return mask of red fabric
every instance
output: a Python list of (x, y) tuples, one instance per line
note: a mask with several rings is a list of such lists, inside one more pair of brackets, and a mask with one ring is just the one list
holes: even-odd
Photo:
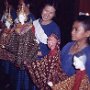
[(72, 90), (79, 90), (80, 84), (85, 74), (85, 69), (84, 71), (80, 71), (80, 70), (76, 72), (76, 75), (74, 85)]
[(53, 56), (57, 53), (57, 49), (56, 48), (52, 50), (51, 49), (48, 56), (54, 57)]
[(33, 29), (31, 29), (34, 34), (35, 34), (35, 29), (33, 25), (32, 28)]

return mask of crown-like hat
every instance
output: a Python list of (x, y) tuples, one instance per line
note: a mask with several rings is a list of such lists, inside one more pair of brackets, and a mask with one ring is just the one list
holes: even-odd
[(25, 4), (23, 2), (22, 4), (19, 8), (19, 13), (17, 14), (21, 14), (25, 16), (26, 16), (25, 9)]
[(25, 10), (25, 4), (24, 3), (19, 7), (18, 14), (19, 15), (23, 15), (26, 19), (27, 21), (27, 16)]
[(10, 22), (11, 25), (13, 22), (12, 17), (10, 13), (10, 9), (9, 7), (8, 14), (6, 20), (6, 21)]

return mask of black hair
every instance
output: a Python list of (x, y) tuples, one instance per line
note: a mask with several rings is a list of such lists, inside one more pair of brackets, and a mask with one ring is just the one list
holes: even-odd
[(57, 1), (55, 0), (46, 0), (45, 4), (43, 6), (45, 7), (47, 5), (53, 6), (55, 9), (56, 11), (58, 7)]
[(58, 36), (56, 34), (52, 33), (49, 37), (53, 36), (56, 40), (57, 39), (58, 44), (60, 44), (60, 40), (61, 41), (59, 37), (58, 39)]
[(41, 14), (42, 12), (45, 7), (46, 6), (50, 6), (54, 7), (55, 11), (55, 17), (54, 15), (53, 20), (55, 20), (58, 10), (58, 2), (55, 0), (45, 0), (42, 4), (40, 12)]
[(81, 22), (83, 24), (85, 31), (86, 31), (90, 30), (90, 16), (83, 15), (79, 15), (76, 19), (75, 21)]
[(45, 0), (42, 4), (40, 12), (43, 12), (41, 11), (45, 8), (44, 7), (48, 5), (54, 7), (57, 12), (58, 6), (57, 1), (55, 0)]
[[(76, 19), (75, 21), (81, 22), (82, 23), (85, 30), (86, 31), (90, 31), (90, 16), (84, 15), (79, 15)], [(87, 42), (88, 41), (89, 46), (90, 44), (90, 37), (89, 35)]]

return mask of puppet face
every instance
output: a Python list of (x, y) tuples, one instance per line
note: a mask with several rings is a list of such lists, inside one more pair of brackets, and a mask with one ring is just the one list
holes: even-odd
[(48, 46), (51, 50), (55, 48), (57, 43), (57, 39), (53, 36), (49, 36), (51, 37), (48, 37)]
[(26, 18), (23, 14), (19, 14), (18, 18), (20, 23), (23, 25), (26, 19)]
[(8, 21), (6, 21), (5, 24), (5, 26), (9, 29), (11, 25), (12, 24)]

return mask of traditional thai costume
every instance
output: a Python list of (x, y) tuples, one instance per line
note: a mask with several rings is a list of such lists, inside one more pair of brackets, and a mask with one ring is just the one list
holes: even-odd
[(47, 83), (50, 81), (52, 81), (54, 84), (59, 82), (60, 81), (64, 80), (68, 77), (63, 72), (60, 66), (60, 59), (59, 50), (60, 52), (59, 48), (56, 47), (55, 49), (50, 51), (48, 55), (47, 55), (41, 60), (39, 60), (29, 63), (27, 61), (26, 66), (29, 71), (29, 73), (33, 81), (40, 90), (51, 90), (51, 89), (48, 85)]
[[(11, 35), (13, 31), (12, 29), (8, 29), (6, 27), (2, 33), (1, 37), (0, 38), (0, 45), (6, 45), (9, 41)], [(14, 55), (10, 53), (1, 47), (0, 50), (0, 59), (7, 60), (11, 60), (11, 62), (14, 58)]]
[(5, 46), (7, 51), (15, 55), (15, 57), (14, 64), (18, 67), (17, 70), (16, 74), (17, 76), (17, 84), (16, 88), (18, 88), (15, 90), (20, 90), (21, 88), (27, 90), (28, 90), (30, 85), (29, 84), (29, 77), (27, 71), (25, 69), (23, 62), (26, 61), (30, 62), (34, 60), (36, 60), (38, 48), (38, 44), (36, 43), (36, 39), (34, 33), (34, 29), (33, 25), (29, 23), (25, 23), (24, 25), (18, 24), (17, 25), (14, 29), (14, 32), (12, 34), (8, 44), (6, 45)]
[[(13, 25), (13, 23), (10, 13), (8, 13), (8, 16), (6, 21), (5, 21), (4, 29), (3, 27), (2, 32), (0, 38), (0, 65), (2, 66), (3, 70), (3, 72), (9, 76), (10, 80), (9, 79), (9, 83), (13, 88), (14, 83), (15, 85), (14, 80), (14, 75), (13, 77), (14, 73), (14, 64), (12, 62), (15, 58), (15, 56), (6, 50), (7, 49), (2, 48), (2, 46), (7, 44), (9, 42), (11, 35), (13, 31), (12, 27)], [(7, 25), (6, 24), (7, 22), (8, 24)], [(6, 26), (6, 27), (5, 28), (5, 24)], [(9, 26), (10, 26), (10, 27), (9, 28)]]
[(75, 74), (67, 79), (61, 82), (60, 82), (52, 87), (52, 90), (90, 90), (90, 84), (88, 76), (87, 76), (85, 71), (77, 71), (76, 74)]

